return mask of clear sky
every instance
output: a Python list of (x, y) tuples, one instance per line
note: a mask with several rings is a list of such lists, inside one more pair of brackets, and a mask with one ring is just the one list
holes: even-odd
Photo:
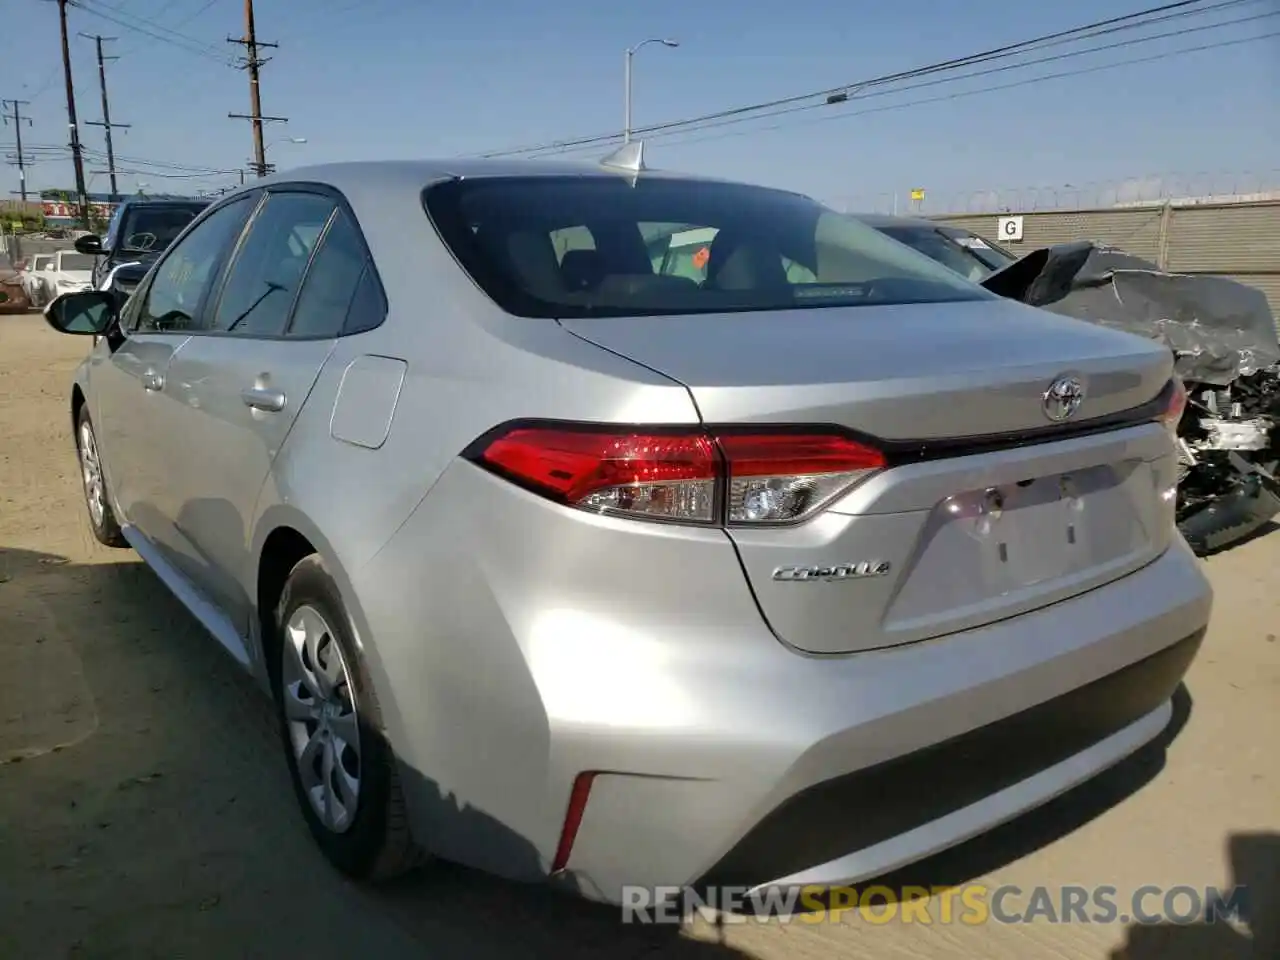
[[(620, 130), (623, 110), (623, 50), (646, 37), (674, 37), (681, 47), (648, 46), (635, 57), (634, 123), (640, 126), (854, 82), (1156, 5), (1156, 0), (844, 0), (648, 0), (642, 3), (510, 0), (447, 4), (402, 0), (256, 0), (258, 38), (280, 43), (262, 72), (263, 112), (290, 119), (267, 127), (267, 141), (306, 137), (307, 144), (276, 144), (268, 157), (282, 168), (325, 160), (466, 154)], [(649, 143), (649, 164), (792, 187), (841, 205), (868, 208), (916, 186), (927, 188), (932, 209), (963, 192), (1107, 182), (1143, 184), (1168, 175), (1245, 174), (1280, 181), (1280, 37), (1010, 89), (913, 106), (896, 104), (1280, 30), (1280, 0), (1253, 0), (1149, 29), (1163, 31), (1272, 13), (1265, 19), (963, 82)], [(217, 61), (240, 51), (224, 41), (243, 32), (242, 0), (88, 0), (68, 11), (82, 143), (102, 151), (102, 130), (82, 122), (101, 119), (93, 44), (77, 32), (119, 37), (107, 47), (121, 58), (107, 65), (113, 120), (133, 124), (114, 138), (119, 156), (218, 169), (245, 167), (252, 148), (249, 124), (226, 115), (249, 112), (247, 75)], [(38, 148), (67, 143), (56, 4), (42, 0), (6, 0), (0, 97), (33, 100), (23, 141)], [(123, 177), (122, 189), (191, 191), (236, 182), (233, 176), (167, 179), (154, 172)], [(72, 163), (45, 150), (27, 178), (31, 188), (72, 186)], [(136, 26), (203, 44), (204, 55), (146, 36)], [(0, 172), (0, 193), (17, 189), (16, 169)], [(12, 153), (13, 127), (0, 127), (0, 146)], [(106, 176), (94, 175), (89, 189), (106, 190)], [(1114, 42), (1138, 35), (1121, 33), (1092, 43)], [(123, 170), (144, 170), (140, 163), (121, 160)]]

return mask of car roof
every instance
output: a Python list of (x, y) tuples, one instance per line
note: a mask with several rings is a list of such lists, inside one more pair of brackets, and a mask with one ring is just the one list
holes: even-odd
[(893, 216), (895, 215), (854, 213), (849, 215), (856, 219), (873, 227), (905, 226), (926, 229), (936, 229), (949, 225), (925, 218)]
[(165, 198), (148, 198), (128, 198), (122, 201), (120, 206), (189, 206), (194, 204), (207, 205), (212, 202), (210, 198), (181, 198), (177, 197)]
[[(472, 158), (468, 159), (443, 159), (356, 161), (298, 167), (255, 180), (231, 192), (228, 196), (258, 187), (279, 183), (313, 182), (330, 185), (343, 192), (381, 187), (394, 191), (408, 189), (419, 191), (432, 182), (448, 179), (473, 179), (503, 177), (631, 177), (637, 174), (590, 162), (517, 159)], [(646, 169), (637, 175), (642, 179), (673, 179), (711, 183), (731, 183), (735, 181), (671, 171)]]

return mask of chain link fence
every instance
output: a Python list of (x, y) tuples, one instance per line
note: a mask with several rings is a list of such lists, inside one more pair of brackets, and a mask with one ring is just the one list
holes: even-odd
[(947, 214), (1018, 213), (1061, 210), (1086, 210), (1155, 204), (1168, 201), (1185, 205), (1191, 203), (1214, 203), (1280, 200), (1280, 168), (1268, 170), (1227, 173), (1175, 173), (1143, 175), (1120, 180), (994, 189), (938, 191), (922, 188), (923, 198), (911, 189), (850, 195), (836, 198), (834, 206), (847, 212), (932, 216)]

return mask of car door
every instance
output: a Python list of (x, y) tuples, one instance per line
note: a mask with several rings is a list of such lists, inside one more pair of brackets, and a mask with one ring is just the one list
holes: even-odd
[(272, 188), (251, 223), (221, 285), (209, 330), (197, 335), (175, 356), (170, 377), (188, 392), (185, 405), (185, 479), (176, 513), (176, 525), (196, 550), (198, 586), (225, 611), (242, 634), (247, 633), (254, 588), (248, 551), (256, 503), (273, 463), (334, 344), (363, 267), (364, 246), (351, 217), (334, 195), (315, 189)]
[(179, 403), (184, 395), (167, 382), (172, 358), (205, 322), (204, 304), (258, 197), (246, 193), (214, 209), (172, 247), (131, 300), (123, 318), (123, 339), (112, 350), (96, 353), (91, 369), (92, 409), (107, 478), (123, 522), (131, 525), (159, 547), (170, 563), (183, 548), (166, 507), (169, 486), (182, 481), (182, 462), (175, 454), (182, 444)]

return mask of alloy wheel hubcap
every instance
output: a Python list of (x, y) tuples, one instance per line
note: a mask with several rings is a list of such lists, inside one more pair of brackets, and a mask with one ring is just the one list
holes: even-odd
[(329, 624), (316, 608), (303, 604), (292, 614), (284, 630), (282, 690), (288, 733), (302, 785), (314, 812), (327, 829), (340, 834), (349, 829), (357, 812), (361, 782), (361, 760), (359, 726), (351, 689), (349, 672), (342, 650)]
[(86, 422), (80, 427), (80, 454), (83, 481), (87, 504), (95, 525), (101, 526), (105, 517), (105, 500), (102, 473), (92, 427)]

